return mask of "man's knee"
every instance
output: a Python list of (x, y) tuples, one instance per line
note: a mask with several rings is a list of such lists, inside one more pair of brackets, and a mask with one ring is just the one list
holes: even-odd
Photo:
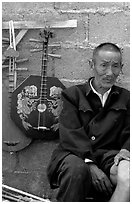
[(82, 180), (83, 179), (85, 180), (87, 178), (88, 174), (89, 173), (87, 164), (80, 158), (74, 155), (68, 155), (64, 160), (63, 168), (62, 169), (70, 176), (68, 177), (72, 177), (73, 180), (75, 177), (76, 181), (78, 179)]
[(118, 166), (117, 182), (118, 185), (121, 185), (125, 188), (129, 188), (130, 186), (130, 162), (126, 160), (122, 160), (122, 162), (121, 160)]
[(89, 173), (89, 168), (87, 164), (80, 158), (74, 155), (67, 155), (69, 156), (65, 157), (60, 166), (59, 173), (59, 177), (58, 175), (59, 181), (59, 189), (57, 197), (58, 201), (84, 201), (88, 194), (90, 190), (91, 185), (91, 181), (89, 178), (90, 174)]

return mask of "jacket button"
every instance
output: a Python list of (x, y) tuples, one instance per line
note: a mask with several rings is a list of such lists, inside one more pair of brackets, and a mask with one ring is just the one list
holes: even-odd
[(95, 136), (92, 136), (91, 139), (92, 140), (94, 141), (96, 139)]

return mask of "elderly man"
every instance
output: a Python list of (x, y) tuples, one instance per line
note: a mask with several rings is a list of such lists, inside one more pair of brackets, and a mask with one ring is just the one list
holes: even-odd
[(129, 164), (130, 160), (129, 145), (129, 138), (130, 134), (129, 130), (130, 116), (129, 102), (130, 95), (128, 90), (115, 85), (116, 80), (122, 70), (122, 53), (117, 45), (110, 43), (104, 43), (95, 48), (93, 53), (93, 57), (90, 65), (93, 70), (94, 77), (90, 78), (87, 83), (70, 87), (62, 92), (63, 108), (60, 117), (60, 125), (59, 129), (60, 133), (60, 143), (53, 153), (47, 171), (51, 187), (54, 188), (59, 187), (57, 197), (57, 201), (64, 202), (73, 202), (86, 201), (86, 198), (94, 198), (94, 201), (100, 201), (121, 202), (129, 201), (130, 197), (129, 174)]

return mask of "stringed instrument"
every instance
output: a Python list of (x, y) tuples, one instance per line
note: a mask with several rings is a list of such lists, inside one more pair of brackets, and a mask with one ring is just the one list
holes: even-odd
[(9, 152), (18, 151), (24, 148), (30, 144), (31, 142), (31, 138), (26, 137), (26, 136), (16, 125), (11, 119), (10, 115), (11, 107), (12, 94), (16, 87), (16, 65), (15, 61), (18, 56), (19, 56), (19, 52), (17, 51), (16, 50), (15, 43), (15, 39), (13, 26), (13, 22), (11, 21), (9, 22), (10, 34), (10, 46), (8, 50), (4, 53), (5, 57), (8, 57), (9, 59), (9, 80), (3, 80), (2, 87), (2, 149)]
[(40, 35), (42, 39), (43, 48), (42, 51), (42, 57), (41, 76), (31, 75), (17, 88), (13, 94), (11, 108), (11, 116), (14, 121), (21, 130), (28, 136), (32, 138), (39, 139), (44, 139), (49, 140), (53, 139), (58, 138), (58, 118), (62, 109), (61, 91), (65, 88), (63, 84), (55, 77), (48, 77), (47, 74), (48, 52), (48, 46), (49, 38), (53, 36), (49, 28), (47, 28), (40, 31)]

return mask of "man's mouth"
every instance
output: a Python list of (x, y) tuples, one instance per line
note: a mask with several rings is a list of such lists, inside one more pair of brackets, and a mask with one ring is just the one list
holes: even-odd
[(109, 83), (113, 83), (113, 79), (111, 78), (104, 78), (103, 81)]

